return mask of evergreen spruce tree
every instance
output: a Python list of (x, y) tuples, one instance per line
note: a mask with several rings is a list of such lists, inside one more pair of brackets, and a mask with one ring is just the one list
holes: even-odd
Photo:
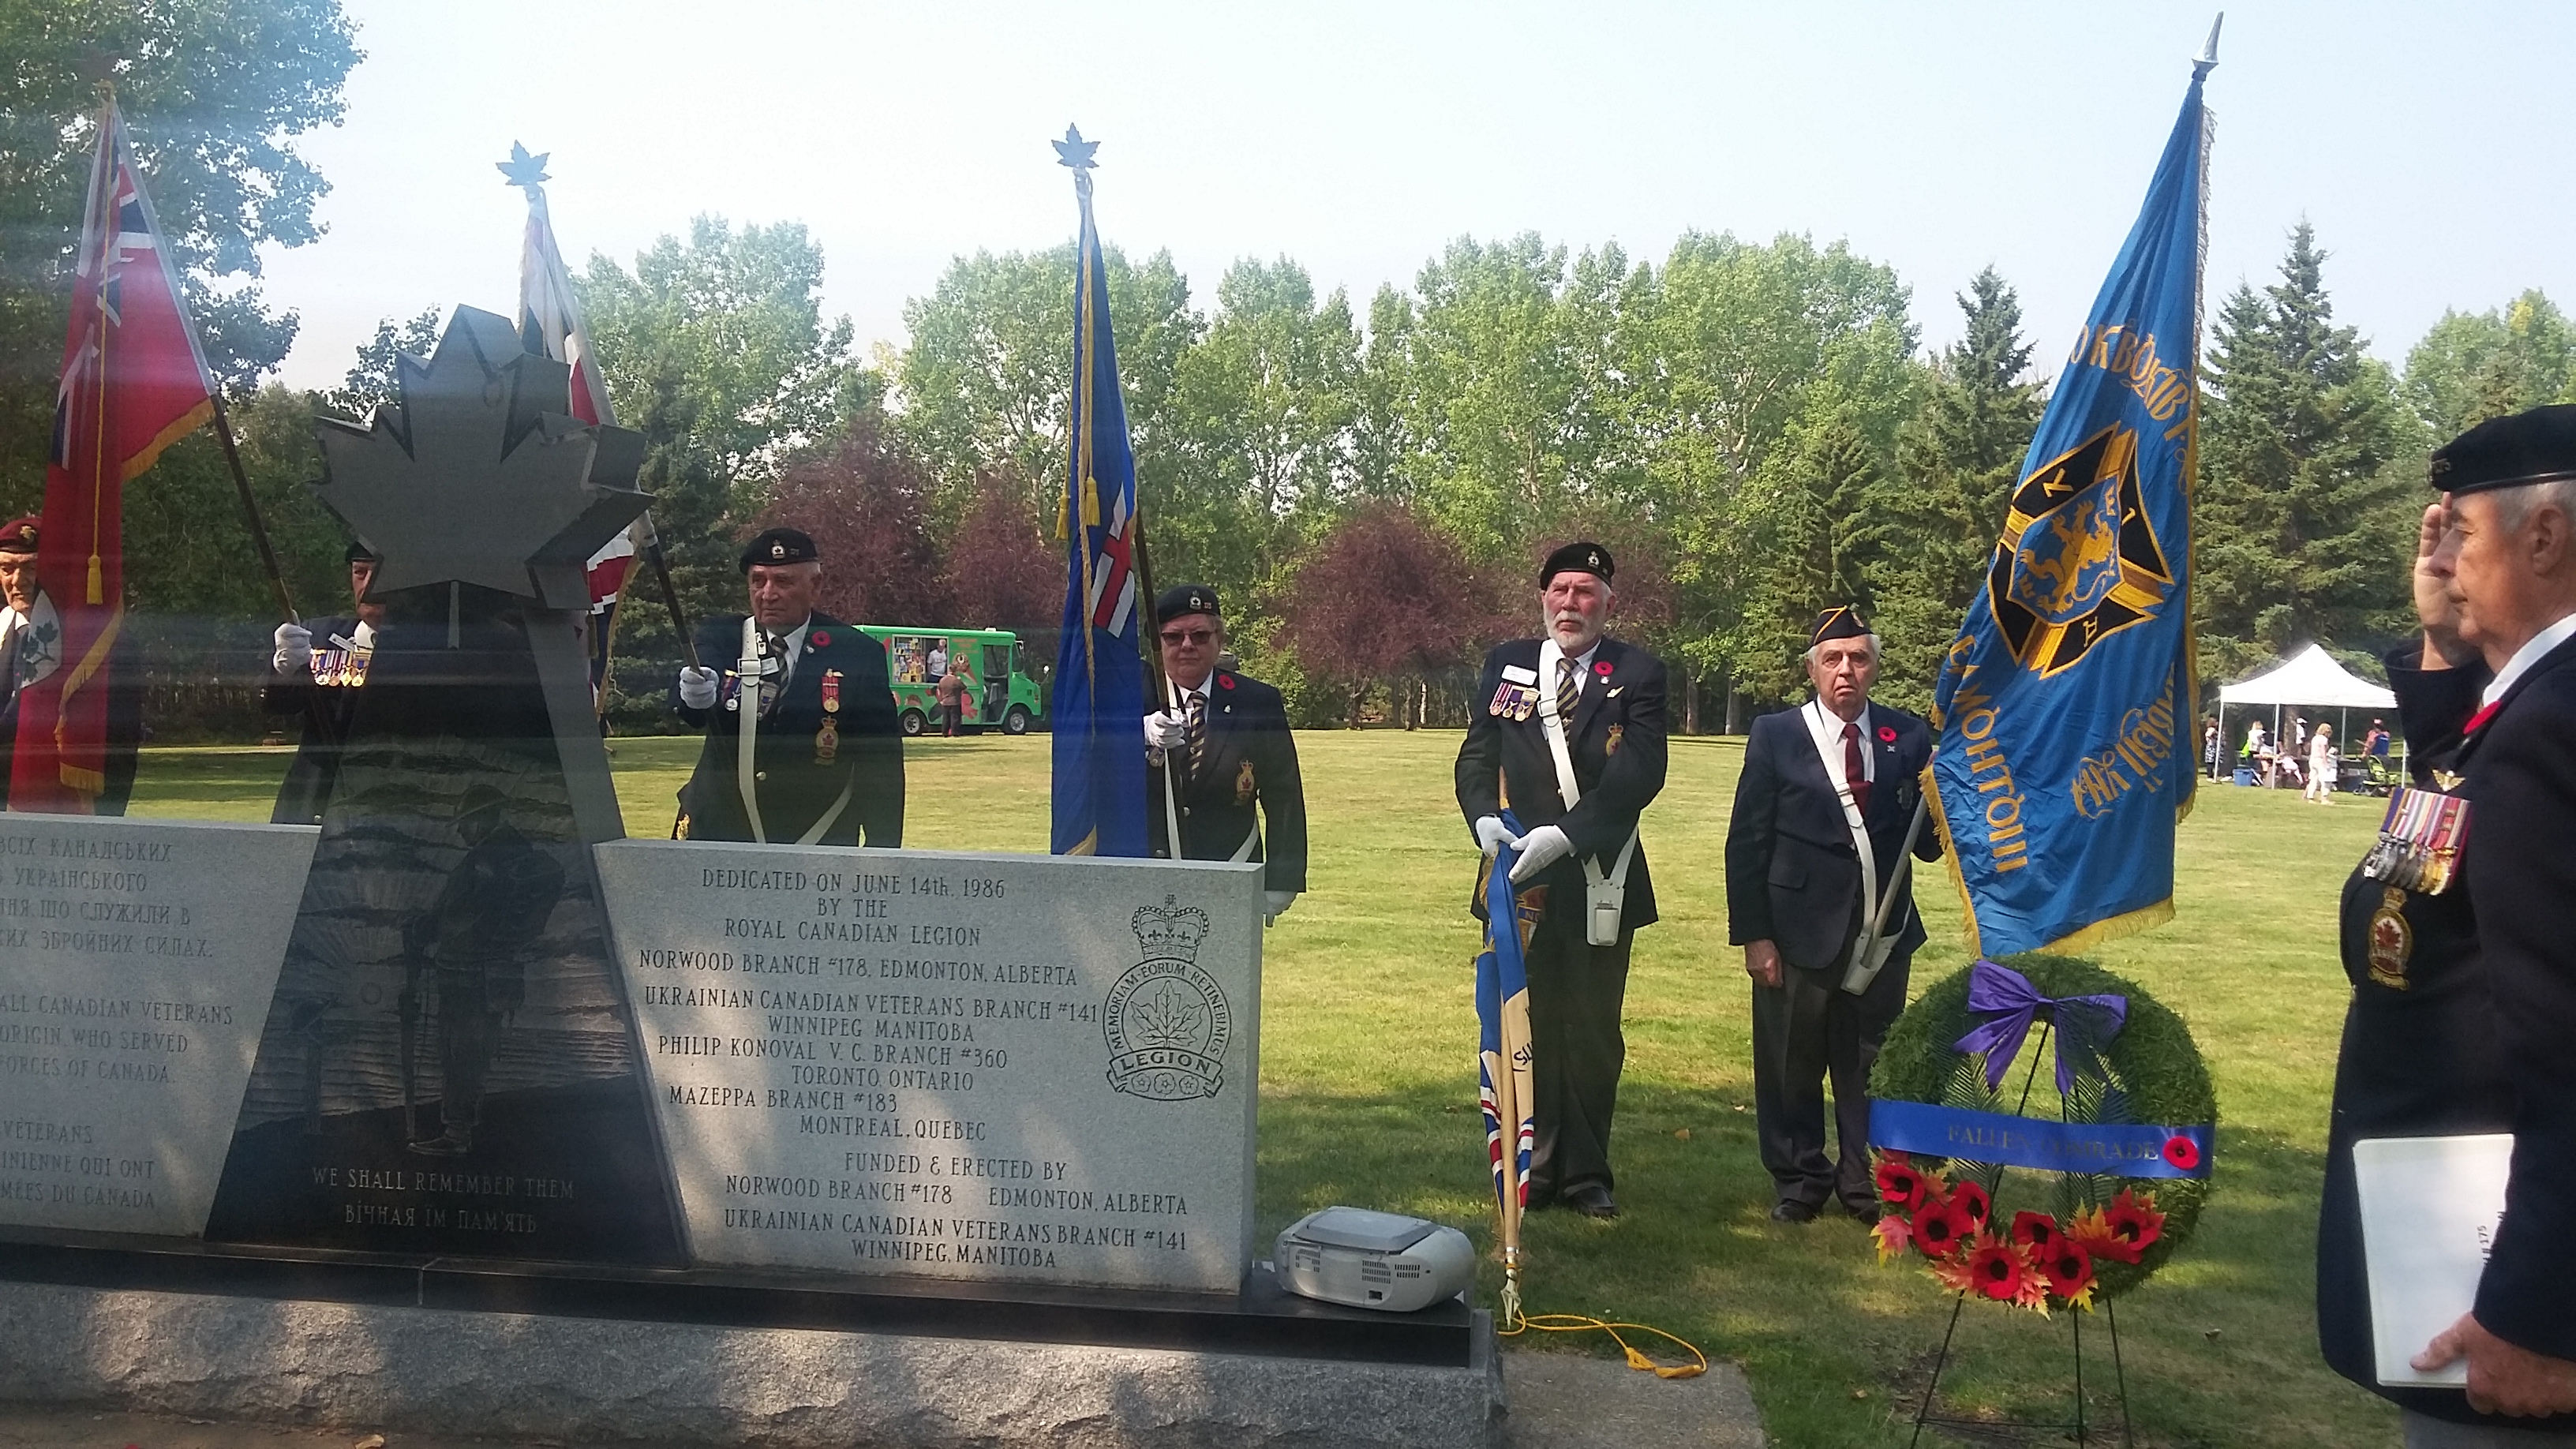
[(1866, 498), (1875, 613), (1870, 618), (1883, 643), (1881, 696), (1905, 709), (1927, 710), (1940, 657), (1964, 618), (1995, 544), (2010, 493), (2044, 408), (2043, 388), (2027, 378), (2033, 348), (2022, 336), (2017, 294), (1991, 266), (1972, 279), (1969, 292), (1955, 297), (1967, 321), (1963, 337), (1933, 360), (1921, 407), (1899, 433), (1896, 470), (1879, 481)]
[(2211, 395), (2204, 412), (2200, 490), (2195, 511), (2199, 629), (2206, 673), (2224, 676), (2309, 642), (2358, 648), (2393, 628), (2408, 599), (2408, 545), (2417, 499), (2399, 462), (2404, 437), (2387, 368), (2367, 357), (2355, 328), (2335, 326), (2321, 271), (2328, 255), (2304, 221), (2294, 230), (2279, 281), (2259, 292), (2242, 284), (2221, 309), (2204, 373)]

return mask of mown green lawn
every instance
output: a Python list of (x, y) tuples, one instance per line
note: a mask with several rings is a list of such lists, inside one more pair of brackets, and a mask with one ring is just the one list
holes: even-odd
[[(1676, 740), (1670, 782), (1645, 822), (1664, 921), (1640, 935), (1627, 1004), (1629, 1059), (1615, 1151), (1624, 1217), (1607, 1225), (1549, 1212), (1529, 1223), (1529, 1308), (1652, 1322), (1745, 1365), (1775, 1442), (1796, 1447), (1901, 1444), (1953, 1300), (1916, 1271), (1877, 1267), (1864, 1229), (1848, 1220), (1775, 1227), (1752, 1136), (1748, 989), (1725, 929), (1720, 853), (1741, 741)], [(2177, 920), (2091, 953), (2177, 1009), (2192, 1025), (2216, 1081), (2223, 1119), (2212, 1202), (2187, 1252), (2120, 1307), (2125, 1371), (2142, 1445), (2395, 1444), (2394, 1414), (2327, 1371), (2316, 1355), (2311, 1308), (2315, 1216), (2334, 1054), (2347, 991), (2334, 957), (2333, 894), (2374, 831), (2376, 806), (2348, 798), (2321, 810), (2289, 794), (2212, 787), (2181, 832)], [(1450, 798), (1456, 732), (1300, 734), (1315, 845), (1311, 891), (1267, 938), (1259, 1189), (1261, 1232), (1338, 1201), (1452, 1221), (1489, 1242), (1491, 1216), (1475, 1090), (1471, 965), (1478, 937), (1465, 909), (1475, 856)], [(991, 737), (910, 746), (908, 843), (919, 847), (1037, 851), (1046, 845), (1048, 739)], [(1978, 1305), (1965, 1314), (1944, 1388), (1945, 1412), (2067, 1415), (2067, 1322)], [(146, 755), (135, 814), (265, 819), (284, 749), (168, 749)], [(677, 738), (615, 741), (620, 795), (631, 835), (663, 836), (696, 741)], [(1919, 889), (1934, 936), (1916, 963), (1916, 986), (1965, 963), (1959, 897), (1936, 870)], [(2113, 1413), (2101, 1315), (2084, 1322), (2094, 1416)], [(1590, 1334), (1543, 1346), (1601, 1352)]]

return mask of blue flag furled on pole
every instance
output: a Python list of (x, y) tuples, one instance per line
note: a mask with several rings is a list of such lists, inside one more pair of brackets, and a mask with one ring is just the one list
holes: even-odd
[(2190, 505), (2195, 457), (2206, 124), (2202, 93), (2207, 59), (2197, 68), (2141, 211), (2069, 356), (2028, 453), (1988, 572), (1946, 657), (1935, 694), (1933, 792), (1972, 911), (1970, 950), (1989, 958), (2127, 933), (2170, 917), (2176, 820), (2190, 804), (2196, 773), (2187, 735), (2196, 700), (2189, 601)]
[[(1505, 1323), (1519, 1319), (1520, 1221), (1525, 1210), (1534, 1144), (1534, 1084), (1525, 953), (1526, 939), (1540, 912), (1535, 900), (1524, 906), (1508, 880), (1518, 852), (1508, 845), (1485, 864), (1481, 886), (1488, 906), (1484, 946), (1475, 963), (1475, 991), (1479, 1022), (1479, 1092), (1506, 1272)], [(1502, 822), (1516, 836), (1522, 827), (1508, 811)]]
[(1069, 127), (1065, 140), (1054, 143), (1064, 165), (1074, 169), (1080, 212), (1066, 528), (1069, 576), (1052, 703), (1052, 853), (1140, 857), (1148, 854), (1145, 751), (1141, 720), (1146, 710), (1139, 632), (1138, 528), (1135, 472), (1121, 397), (1101, 251), (1091, 206), (1091, 155), (1096, 146)]

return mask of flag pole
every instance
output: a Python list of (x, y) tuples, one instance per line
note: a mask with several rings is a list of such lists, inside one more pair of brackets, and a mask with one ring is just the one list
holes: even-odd
[(686, 665), (693, 669), (702, 667), (683, 610), (672, 581), (668, 565), (657, 535), (647, 546), (646, 553), (661, 588)]
[(213, 421), (243, 509), (246, 522), (279, 607), (289, 622), (300, 624), (301, 618), (294, 606), (238, 451), (235, 437), (221, 390), (213, 397)]

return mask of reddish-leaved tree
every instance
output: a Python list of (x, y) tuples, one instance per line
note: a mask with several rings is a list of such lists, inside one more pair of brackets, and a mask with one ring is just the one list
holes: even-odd
[(958, 524), (946, 551), (943, 589), (963, 626), (1033, 633), (1059, 626), (1066, 587), (1066, 565), (1062, 551), (1048, 542), (1022, 491), (1006, 487), (996, 479), (979, 475), (975, 501)]
[(823, 610), (851, 624), (946, 626), (955, 624), (938, 551), (927, 525), (926, 480), (918, 465), (885, 437), (878, 418), (863, 413), (832, 452), (791, 467), (777, 486), (754, 528), (784, 526), (802, 529), (814, 538), (823, 562)]
[(1347, 720), (1354, 728), (1369, 691), (1380, 683), (1401, 684), (1465, 664), (1509, 627), (1496, 608), (1496, 591), (1451, 540), (1398, 504), (1370, 504), (1338, 523), (1297, 572), (1284, 628), (1305, 676), (1341, 689), (1347, 699)]

